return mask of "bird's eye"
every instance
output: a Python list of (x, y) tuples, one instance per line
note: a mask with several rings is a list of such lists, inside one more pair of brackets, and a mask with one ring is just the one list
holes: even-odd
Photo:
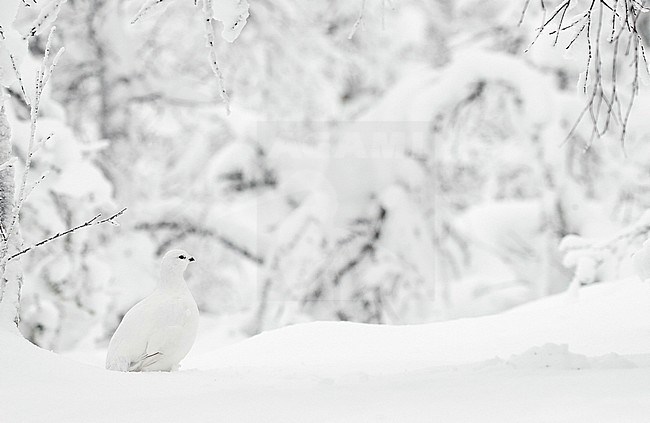
[(183, 260), (186, 259), (186, 256), (182, 255), (181, 254), (178, 258)]

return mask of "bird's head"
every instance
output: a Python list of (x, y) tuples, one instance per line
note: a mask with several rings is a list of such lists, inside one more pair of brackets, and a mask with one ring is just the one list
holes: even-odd
[(179, 272), (182, 274), (187, 267), (189, 263), (195, 261), (194, 257), (193, 257), (183, 250), (175, 249), (171, 250), (165, 254), (162, 260), (162, 268), (164, 272), (170, 272), (175, 273)]

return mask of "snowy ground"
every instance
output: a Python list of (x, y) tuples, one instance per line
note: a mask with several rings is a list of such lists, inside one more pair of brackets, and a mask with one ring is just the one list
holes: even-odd
[(564, 296), (552, 297), (499, 315), (414, 326), (377, 326), (347, 323), (309, 323), (268, 332), (253, 338), (219, 348), (211, 348), (210, 330), (206, 330), (179, 372), (144, 374), (110, 372), (38, 349), (8, 333), (0, 332), (0, 422), (11, 422), (367, 422), (647, 422), (650, 415), (650, 285), (629, 280), (583, 288), (578, 303), (567, 302)]

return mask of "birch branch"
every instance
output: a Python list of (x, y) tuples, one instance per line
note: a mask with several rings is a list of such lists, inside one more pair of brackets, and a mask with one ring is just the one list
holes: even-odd
[(203, 9), (205, 24), (205, 30), (206, 44), (209, 50), (209, 54), (210, 64), (213, 72), (217, 78), (220, 96), (225, 106), (227, 115), (230, 115), (230, 100), (227, 92), (225, 88), (224, 78), (221, 70), (219, 66), (215, 42), (216, 36), (213, 21), (213, 15), (214, 13), (212, 5), (212, 0), (204, 0)]
[(28, 143), (27, 155), (25, 161), (25, 167), (21, 179), (17, 203), (14, 207), (10, 224), (0, 252), (0, 273), (3, 274), (9, 259), (7, 253), (12, 237), (16, 235), (18, 231), (18, 222), (21, 210), (26, 197), (26, 185), (35, 149), (36, 139), (37, 120), (40, 104), (42, 94), (50, 75), (64, 49), (59, 49), (48, 69), (47, 62), (51, 49), (51, 44), (56, 27), (52, 26), (47, 41), (43, 59), (35, 81), (35, 95), (33, 100), (30, 105), (30, 137)]
[(131, 24), (135, 24), (139, 20), (149, 13), (151, 10), (156, 8), (167, 0), (149, 0), (144, 3), (140, 9), (131, 21)]
[(48, 36), (43, 59), (35, 80), (35, 93), (30, 105), (30, 134), (25, 162), (25, 167), (21, 178), (17, 202), (13, 207), (11, 220), (8, 228), (5, 228), (6, 234), (3, 238), (2, 246), (0, 249), (0, 274), (4, 275), (7, 264), (9, 260), (8, 250), (14, 236), (18, 234), (18, 225), (20, 214), (26, 195), (26, 187), (33, 156), (35, 151), (36, 138), (37, 120), (40, 104), (42, 94), (50, 75), (64, 49), (58, 51), (48, 68), (47, 63), (50, 53), (52, 40), (56, 27), (52, 26)]
[[(562, 0), (547, 19), (543, 1), (544, 18), (542, 23), (536, 30), (536, 34), (527, 51), (536, 43), (542, 33), (546, 32), (553, 37), (553, 46), (558, 45), (561, 34), (568, 33), (570, 40), (565, 47), (568, 51), (580, 37), (584, 37), (586, 44), (586, 64), (579, 83), (581, 90), (586, 97), (585, 105), (569, 132), (567, 139), (572, 138), (580, 123), (586, 119), (591, 125), (591, 133), (588, 146), (596, 139), (606, 134), (616, 123), (620, 134), (620, 143), (624, 143), (629, 119), (635, 99), (638, 94), (640, 73), (650, 74), (645, 53), (642, 28), (646, 22), (641, 16), (650, 11), (645, 5), (646, 0), (641, 1), (633, 0), (591, 0), (587, 2), (580, 2), (573, 0)], [(624, 85), (620, 78), (622, 64), (627, 58), (629, 70), (633, 77), (632, 81)], [(608, 43), (612, 52), (611, 57), (603, 54), (603, 47)], [(520, 25), (531, 1), (526, 0), (520, 21)], [(567, 22), (565, 18), (569, 11), (579, 12)], [(610, 21), (610, 28), (606, 28), (606, 23)], [(611, 69), (605, 70), (606, 65)]]
[[(8, 51), (8, 53), (12, 67), (17, 79), (21, 92), (24, 102), (28, 105), (31, 103), (25, 89), (22, 77), (20, 72), (18, 68), (17, 61), (15, 57), (12, 52)], [(0, 39), (6, 40), (2, 26), (0, 26)]]
[(101, 214), (99, 214), (79, 225), (62, 232), (57, 233), (24, 249), (23, 249), (12, 255), (6, 260), (9, 261), (18, 257), (32, 250), (57, 239), (73, 233), (81, 229), (106, 223), (116, 224), (115, 219), (123, 214), (128, 209), (124, 208), (107, 218), (100, 220)]
[[(351, 40), (359, 27), (360, 25), (363, 29), (363, 19), (365, 11), (366, 1), (367, 0), (362, 0), (361, 8), (358, 17), (353, 25), (351, 31), (348, 36), (348, 40)], [(382, 3), (382, 7), (384, 6)], [(383, 20), (383, 16), (382, 14), (382, 18)]]

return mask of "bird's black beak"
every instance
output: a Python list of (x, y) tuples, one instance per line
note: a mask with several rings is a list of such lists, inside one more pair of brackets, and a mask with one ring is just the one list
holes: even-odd
[(189, 257), (189, 262), (194, 262), (195, 260), (195, 258), (193, 257)]

